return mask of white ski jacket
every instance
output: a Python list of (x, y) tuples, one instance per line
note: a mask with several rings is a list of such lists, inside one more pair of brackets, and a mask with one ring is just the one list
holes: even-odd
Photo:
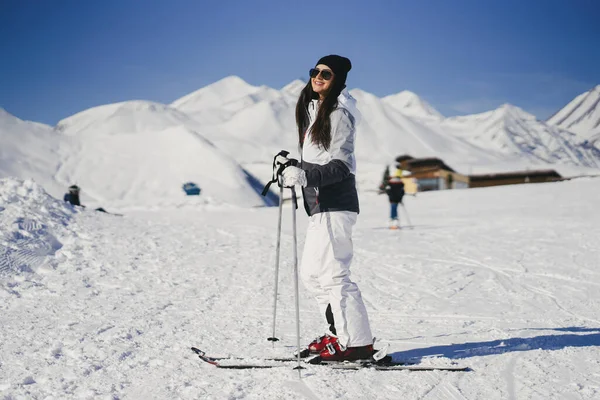
[(318, 100), (312, 100), (308, 107), (310, 123), (305, 135), (303, 146), (301, 150), (302, 158), (301, 168), (306, 171), (307, 185), (303, 190), (304, 205), (308, 215), (329, 211), (346, 211), (359, 212), (359, 204), (355, 181), (356, 165), (354, 151), (356, 131), (356, 126), (360, 119), (360, 114), (356, 108), (356, 101), (345, 88), (338, 97), (338, 107), (330, 114), (331, 128), (331, 141), (328, 151), (312, 143), (311, 130), (318, 112)]

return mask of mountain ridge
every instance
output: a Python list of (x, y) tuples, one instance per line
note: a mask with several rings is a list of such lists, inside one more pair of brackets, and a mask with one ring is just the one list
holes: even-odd
[[(85, 187), (89, 196), (102, 205), (179, 205), (182, 181), (197, 181), (207, 198), (214, 194), (215, 200), (256, 206), (255, 193), (248, 190), (244, 167), (264, 179), (262, 167), (252, 170), (254, 165), (268, 165), (279, 150), (286, 149), (299, 159), (294, 111), (299, 91), (307, 84), (300, 80), (294, 80), (279, 90), (248, 84), (239, 77), (232, 76), (208, 85), (169, 104), (140, 100), (134, 100), (92, 107), (61, 120), (55, 127), (21, 120), (0, 108), (0, 176), (33, 177), (58, 196), (68, 184), (77, 183)], [(505, 104), (494, 110), (474, 115), (445, 118), (415, 93), (404, 91), (382, 98), (355, 87), (350, 90), (363, 116), (356, 135), (356, 156), (361, 166), (357, 182), (370, 186), (380, 178), (381, 166), (390, 163), (398, 154), (409, 154), (415, 157), (440, 157), (460, 173), (504, 172), (522, 169), (553, 168), (568, 176), (579, 175), (599, 166), (600, 152), (577, 134), (539, 119), (514, 105)]]
[(547, 120), (548, 123), (573, 132), (579, 135), (582, 139), (595, 143), (600, 147), (600, 84), (593, 88), (577, 96), (554, 114)]

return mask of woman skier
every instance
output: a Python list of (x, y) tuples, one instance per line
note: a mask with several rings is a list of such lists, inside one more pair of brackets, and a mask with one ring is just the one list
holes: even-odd
[(350, 59), (336, 55), (329, 55), (320, 59), (310, 73), (311, 79), (301, 92), (296, 108), (296, 120), (302, 157), (300, 167), (288, 166), (282, 172), (282, 184), (287, 187), (298, 185), (302, 187), (305, 208), (309, 216), (309, 220), (300, 270), (300, 276), (305, 286), (315, 297), (328, 326), (326, 333), (309, 344), (310, 353), (318, 353), (323, 360), (336, 361), (370, 359), (373, 354), (373, 340), (368, 317), (358, 286), (350, 279), (350, 266), (353, 256), (352, 231), (357, 219), (359, 205), (355, 177), (356, 165), (354, 152), (356, 127), (360, 115), (355, 106), (356, 101), (345, 88), (347, 75), (351, 68)]

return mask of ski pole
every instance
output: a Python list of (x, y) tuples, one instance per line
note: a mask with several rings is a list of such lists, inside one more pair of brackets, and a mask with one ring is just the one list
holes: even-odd
[(274, 295), (273, 304), (273, 313), (272, 332), (272, 336), (267, 339), (268, 341), (272, 341), (274, 346), (274, 342), (279, 341), (279, 339), (275, 336), (276, 326), (277, 301), (278, 293), (278, 279), (280, 259), (280, 252), (282, 219), (283, 197), (283, 185), (280, 185), (279, 202), (279, 212), (277, 232), (275, 267)]
[(300, 333), (300, 324), (299, 301), (299, 293), (298, 270), (297, 240), (297, 227), (296, 220), (297, 198), (295, 187), (291, 187), (292, 195), (292, 209), (293, 217), (292, 215), (293, 239), (293, 251), (294, 273), (295, 298), (296, 318), (297, 349), (297, 357), (298, 365), (294, 369), (298, 370), (300, 380), (302, 377), (301, 370), (304, 369), (301, 365)]
[(280, 188), (279, 203), (279, 212), (276, 249), (275, 272), (273, 319), (272, 336), (266, 340), (274, 342), (280, 340), (275, 336), (276, 322), (277, 296), (278, 292), (278, 278), (279, 268), (280, 250), (281, 232), (282, 216), (283, 194), (283, 186), (280, 177), (281, 173), (285, 167), (284, 165), (278, 165), (277, 158), (280, 156), (286, 157), (290, 153), (282, 149), (274, 158), (272, 166), (273, 170), (272, 178), (265, 186), (262, 192), (262, 196), (266, 196), (269, 190), (270, 185), (277, 182)]
[(410, 220), (409, 215), (406, 208), (402, 202), (399, 204), (401, 204), (407, 218), (407, 222), (408, 221), (410, 227), (412, 228), (413, 226)]

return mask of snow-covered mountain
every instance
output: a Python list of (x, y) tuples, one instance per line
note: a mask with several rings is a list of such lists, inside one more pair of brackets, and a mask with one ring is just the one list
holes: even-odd
[(460, 163), (464, 162), (479, 163), (493, 163), (499, 161), (499, 157), (469, 143), (462, 139), (445, 133), (422, 122), (420, 118), (415, 118), (406, 114), (383, 99), (359, 89), (353, 89), (351, 93), (357, 100), (359, 111), (364, 115), (357, 131), (356, 155), (359, 160), (375, 163), (393, 159), (400, 154), (409, 154), (415, 157), (442, 157), (450, 163)]
[(600, 148), (600, 84), (592, 89), (579, 95), (551, 117), (548, 119), (548, 123), (573, 132), (579, 135), (582, 139), (595, 144), (597, 148)]
[(301, 80), (294, 81), (279, 91), (265, 86), (258, 87), (249, 85), (238, 77), (232, 76), (216, 82), (173, 102), (172, 107), (190, 116), (201, 128), (204, 136), (239, 162), (243, 163), (268, 162), (280, 149), (294, 149), (296, 140), (294, 136), (288, 135), (295, 131), (294, 110), (298, 94), (305, 85)]
[(535, 159), (547, 163), (558, 163), (589, 166), (600, 166), (600, 160), (594, 158), (593, 154), (588, 151), (580, 145), (577, 135), (568, 131), (548, 124), (539, 120), (534, 116), (515, 106), (506, 104), (495, 110), (479, 114), (445, 119), (441, 124), (443, 129), (457, 136), (462, 137), (478, 146), (508, 155), (520, 155), (530, 159)]
[[(82, 187), (82, 202), (88, 205), (118, 207), (145, 207), (161, 205), (181, 205), (189, 203), (232, 204), (243, 206), (258, 206), (264, 204), (264, 200), (252, 187), (246, 171), (232, 158), (217, 148), (199, 132), (200, 125), (186, 114), (166, 105), (147, 101), (130, 101), (91, 108), (60, 121), (54, 129), (45, 125), (22, 121), (3, 110), (0, 114), (0, 177), (32, 178), (43, 185), (56, 197), (61, 197), (67, 186), (75, 183)], [(181, 186), (188, 181), (197, 183), (202, 188), (202, 195), (199, 199), (185, 197)]]
[(216, 124), (225, 122), (231, 118), (234, 114), (257, 103), (279, 98), (282, 94), (277, 90), (264, 86), (256, 87), (247, 83), (237, 76), (231, 76), (222, 79), (187, 95), (173, 102), (170, 106), (185, 113), (204, 124)]
[(0, 108), (0, 177), (16, 177), (22, 179), (28, 179), (32, 178), (49, 190), (58, 190), (60, 186), (53, 178), (54, 172), (58, 169), (60, 162), (59, 152), (61, 139), (50, 126), (34, 122), (24, 121)]
[(438, 120), (441, 120), (445, 117), (432, 106), (413, 92), (405, 90), (396, 94), (390, 95), (383, 98), (383, 102), (399, 110), (405, 114), (413, 117)]
[(281, 90), (281, 91), (291, 96), (295, 99), (297, 100), (303, 88), (306, 86), (307, 82), (297, 79), (284, 86)]
[(91, 132), (101, 132), (105, 135), (114, 135), (126, 132), (158, 131), (169, 127), (189, 124), (198, 125), (188, 115), (164, 104), (149, 101), (135, 100), (93, 107), (62, 120), (56, 125), (56, 130), (68, 136), (87, 134)]
[[(20, 120), (1, 109), (0, 116), (0, 177), (15, 176), (24, 179), (32, 177), (57, 197), (69, 185), (75, 183), (83, 186), (83, 203), (125, 207), (182, 204), (182, 184), (191, 181), (198, 183), (203, 190), (201, 198), (242, 205), (260, 205), (262, 200), (251, 187), (246, 171), (254, 172), (260, 180), (267, 181), (271, 173), (269, 166), (274, 154), (283, 149), (289, 150), (297, 158), (297, 136), (294, 111), (298, 96), (306, 83), (298, 79), (278, 90), (263, 86), (253, 86), (234, 76), (204, 87), (168, 105), (140, 100), (105, 105), (85, 110), (59, 122), (56, 128)], [(599, 167), (600, 151), (581, 140), (582, 136), (538, 120), (517, 107), (506, 105), (490, 112), (463, 117), (445, 118), (415, 94), (407, 91), (381, 98), (359, 89), (349, 91), (356, 98), (363, 117), (357, 131), (356, 154), (361, 166), (358, 181), (369, 186), (379, 180), (382, 166), (391, 163), (399, 154), (409, 154), (415, 157), (440, 157), (461, 173), (500, 172), (520, 169), (554, 168), (567, 177), (592, 172), (586, 167)]]
[[(349, 92), (358, 100), (358, 107), (364, 117), (357, 131), (357, 158), (365, 163), (387, 163), (399, 154), (410, 154), (416, 157), (438, 156), (467, 173), (475, 168), (489, 170), (491, 165), (497, 165), (496, 170), (526, 168), (547, 167), (550, 163), (560, 162), (566, 165), (594, 167), (597, 163), (593, 153), (580, 146), (570, 133), (547, 125), (521, 110), (507, 105), (492, 113), (491, 117), (484, 115), (446, 119), (430, 105), (415, 94), (407, 91), (381, 98), (359, 89), (353, 89)], [(296, 150), (297, 136), (294, 115), (294, 110), (297, 98), (305, 82), (296, 80), (285, 86), (277, 95), (271, 91), (269, 96), (259, 99), (253, 93), (261, 93), (261, 88), (251, 86), (236, 77), (230, 77), (195, 92), (212, 99), (226, 99), (226, 104), (249, 104), (235, 112), (231, 107), (227, 121), (217, 124), (205, 121), (202, 110), (197, 109), (190, 115), (205, 128), (203, 133), (219, 147), (243, 163), (265, 163), (280, 149)], [(191, 94), (173, 102), (177, 105), (189, 103)], [(241, 101), (251, 95), (253, 101)], [(506, 161), (515, 163), (514, 167), (507, 166)], [(224, 91), (220, 85), (226, 83), (228, 87)], [(240, 93), (241, 97), (233, 96), (234, 92)]]
[(132, 101), (92, 108), (60, 121), (56, 130), (71, 139), (72, 155), (64, 159), (57, 173), (57, 179), (64, 182), (77, 182), (90, 195), (99, 202), (122, 206), (133, 205), (179, 204), (183, 197), (182, 184), (189, 181), (197, 183), (203, 191), (203, 198), (240, 205), (255, 206), (263, 204), (263, 200), (248, 184), (245, 173), (237, 162), (217, 148), (199, 132), (200, 125), (185, 114), (167, 105), (144, 101)]
[[(388, 162), (401, 153), (408, 153), (417, 156), (434, 156), (443, 154), (454, 160), (488, 163), (499, 161), (498, 157), (459, 138), (447, 135), (430, 127), (422, 122), (423, 117), (429, 121), (442, 118), (433, 108), (427, 109), (427, 103), (420, 101), (416, 95), (408, 96), (404, 93), (395, 99), (390, 96), (386, 101), (359, 89), (354, 89), (349, 92), (357, 99), (359, 109), (365, 116), (358, 129), (357, 138), (357, 158), (363, 161), (377, 163)], [(278, 94), (253, 103), (231, 114), (228, 120), (218, 125), (205, 122), (202, 111), (190, 114), (204, 128), (203, 133), (219, 147), (243, 163), (267, 163), (278, 150), (285, 149), (295, 152), (297, 147), (297, 135), (294, 112), (298, 95), (306, 83), (296, 80), (285, 86)], [(228, 97), (228, 104), (241, 102), (240, 98), (232, 100), (232, 96), (225, 96), (211, 92), (221, 90), (218, 85), (210, 85), (194, 93), (201, 92), (203, 97), (215, 99)], [(239, 78), (227, 78), (228, 90), (233, 92), (232, 85), (240, 84), (239, 93), (257, 93), (261, 88), (249, 89), (247, 84), (240, 82)], [(188, 96), (176, 101), (172, 105), (184, 104)], [(409, 114), (405, 113), (407, 104), (411, 104)], [(424, 107), (419, 110), (414, 104), (420, 104)], [(408, 101), (407, 97), (411, 97), (413, 102)], [(406, 99), (403, 104), (399, 99)]]

